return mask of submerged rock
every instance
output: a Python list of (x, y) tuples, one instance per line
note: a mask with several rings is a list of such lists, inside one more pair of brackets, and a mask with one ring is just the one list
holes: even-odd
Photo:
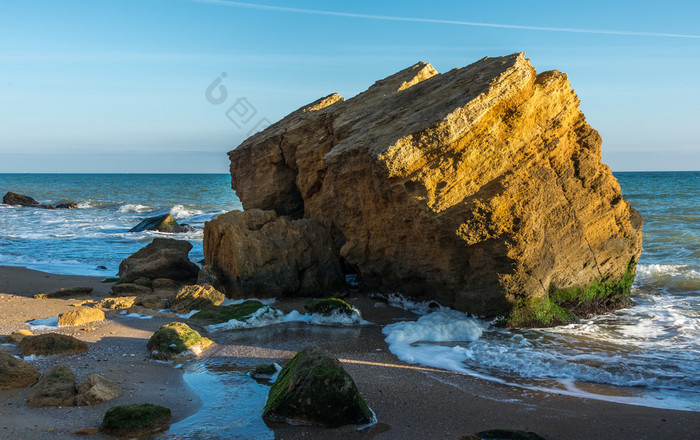
[[(319, 223), (333, 239), (333, 252), (358, 272), (366, 290), (402, 293), (418, 300), (435, 300), (444, 305), (481, 316), (507, 316), (507, 326), (551, 325), (574, 319), (576, 313), (596, 312), (624, 304), (641, 250), (642, 216), (623, 199), (619, 185), (608, 167), (601, 163), (601, 139), (578, 108), (579, 101), (565, 74), (554, 70), (538, 74), (522, 53), (483, 60), (439, 75), (430, 65), (421, 62), (376, 83), (346, 102), (336, 93), (302, 108), (249, 138), (230, 153), (232, 184), (246, 212), (256, 209)], [(242, 279), (240, 267), (245, 267), (247, 279), (266, 272), (267, 265), (252, 258), (243, 263), (231, 229), (209, 222), (205, 228), (205, 254), (207, 262), (223, 269), (234, 280)], [(288, 243), (276, 253), (297, 252)], [(554, 295), (569, 288), (572, 295)], [(588, 291), (595, 282), (605, 287)]]
[(22, 339), (18, 344), (23, 356), (28, 356), (34, 354), (44, 356), (49, 355), (82, 353), (88, 351), (88, 345), (84, 342), (71, 336), (54, 333), (47, 333), (34, 336), (28, 336)]
[(97, 308), (82, 308), (74, 310), (59, 315), (58, 321), (58, 325), (81, 325), (87, 323), (98, 321), (102, 321), (105, 319), (105, 315), (103, 311)]
[(201, 325), (212, 325), (224, 323), (233, 320), (244, 322), (261, 309), (265, 310), (269, 310), (273, 313), (277, 312), (281, 315), (277, 310), (265, 305), (258, 301), (252, 300), (247, 300), (242, 303), (225, 306), (218, 306), (209, 308), (198, 312), (191, 316), (188, 321), (194, 324)]
[(128, 231), (131, 232), (140, 232), (148, 230), (151, 230), (168, 233), (180, 233), (192, 231), (194, 228), (188, 225), (183, 224), (183, 225), (178, 224), (171, 214), (166, 214), (158, 216), (147, 218)]
[(210, 346), (213, 342), (207, 338), (203, 337), (196, 331), (192, 329), (186, 324), (179, 322), (173, 322), (163, 326), (151, 336), (147, 344), (147, 349), (154, 358), (158, 359), (169, 360), (181, 357), (197, 356)]
[(329, 316), (335, 314), (341, 314), (352, 315), (357, 312), (350, 304), (339, 298), (325, 298), (313, 301), (305, 306), (305, 309), (312, 314), (316, 313)]
[(122, 391), (119, 384), (98, 374), (91, 374), (88, 379), (77, 386), (77, 395), (74, 403), (79, 406), (94, 405), (102, 403), (118, 397)]
[(210, 285), (191, 285), (183, 287), (169, 298), (172, 313), (185, 314), (193, 310), (203, 310), (213, 306), (218, 306), (225, 300), (225, 296), (220, 292)]
[(278, 370), (276, 364), (259, 364), (249, 373), (252, 378), (259, 380), (270, 380), (274, 377)]
[(228, 296), (236, 298), (264, 298), (286, 296), (316, 296), (345, 289), (345, 281), (339, 258), (334, 254), (332, 237), (321, 224), (309, 219), (291, 220), (285, 217), (278, 217), (274, 211), (262, 211), (254, 209), (246, 212), (235, 211), (223, 214), (205, 224), (204, 249), (207, 263), (220, 269), (223, 274), (223, 283)]
[(39, 374), (35, 367), (23, 360), (17, 358), (4, 350), (0, 350), (0, 390), (4, 390), (18, 388), (24, 388), (35, 384), (39, 378)]
[(28, 206), (38, 206), (39, 202), (29, 196), (18, 194), (11, 192), (7, 192), (3, 197), (3, 204), (13, 205)]
[(101, 425), (102, 430), (108, 434), (123, 437), (135, 437), (154, 432), (163, 430), (170, 426), (171, 418), (171, 409), (162, 406), (145, 403), (143, 404), (135, 404), (112, 407), (106, 412)]
[(352, 378), (347, 374), (338, 360), (325, 350), (318, 347), (310, 347), (298, 353), (282, 370), (270, 390), (263, 412), (263, 418), (270, 421), (293, 423), (302, 423), (333, 427), (349, 424), (360, 425), (370, 423), (373, 418), (373, 414), (360, 394)]
[(155, 238), (152, 242), (121, 262), (118, 273), (121, 283), (131, 283), (142, 276), (152, 280), (160, 278), (166, 278), (177, 281), (188, 282), (195, 282), (200, 268), (188, 258), (188, 254), (193, 245), (187, 241), (161, 238)]
[(73, 406), (75, 403), (75, 398), (77, 394), (75, 376), (68, 366), (64, 365), (57, 365), (45, 374), (33, 388), (27, 399), (27, 405), (32, 407), (55, 406)]

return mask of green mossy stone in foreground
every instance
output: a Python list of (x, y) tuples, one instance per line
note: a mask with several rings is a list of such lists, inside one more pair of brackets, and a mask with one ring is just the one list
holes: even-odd
[(338, 360), (325, 350), (314, 346), (299, 352), (282, 370), (269, 392), (267, 402), (263, 411), (263, 418), (272, 422), (304, 423), (332, 427), (353, 424), (360, 425), (370, 423), (373, 418), (373, 414), (360, 394), (352, 378), (347, 374)]
[(352, 315), (354, 311), (353, 307), (342, 299), (336, 298), (325, 298), (316, 300), (305, 306), (305, 309), (311, 313), (318, 313), (324, 315), (331, 315), (335, 313), (341, 314)]
[(254, 313), (259, 309), (266, 306), (259, 301), (249, 300), (242, 303), (233, 305), (212, 307), (201, 311), (189, 318), (189, 321), (201, 325), (210, 325), (224, 323), (234, 319), (240, 321), (245, 321), (247, 317)]
[(476, 433), (475, 435), (483, 440), (546, 440), (534, 432), (508, 429), (493, 429)]
[(571, 323), (583, 318), (628, 306), (630, 302), (630, 292), (635, 276), (636, 265), (634, 261), (630, 261), (623, 276), (617, 281), (610, 280), (596, 281), (586, 287), (574, 287), (563, 289), (558, 289), (554, 286), (550, 286), (549, 290), (545, 296), (540, 298), (530, 298), (517, 302), (511, 311), (500, 324), (510, 328), (549, 327)]
[(105, 414), (101, 427), (103, 431), (109, 434), (119, 436), (138, 436), (149, 433), (162, 430), (170, 426), (171, 418), (171, 409), (162, 406), (145, 403), (146, 404), (135, 404), (111, 407)]
[(153, 357), (157, 359), (173, 359), (187, 351), (191, 351), (196, 355), (200, 354), (202, 351), (212, 344), (212, 341), (207, 338), (203, 337), (196, 331), (192, 329), (186, 324), (179, 322), (174, 322), (161, 326), (149, 340), (146, 347)]

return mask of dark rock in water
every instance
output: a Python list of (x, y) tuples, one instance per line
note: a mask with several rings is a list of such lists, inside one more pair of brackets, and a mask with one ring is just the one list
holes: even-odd
[(63, 203), (52, 205), (48, 205), (52, 208), (59, 209), (77, 209), (78, 205), (77, 204), (72, 202), (67, 202), (69, 203)]
[(97, 266), (97, 269), (100, 270), (107, 270), (107, 267), (103, 266), (104, 265), (101, 265)]
[(347, 374), (338, 360), (325, 350), (314, 346), (301, 351), (283, 368), (268, 394), (268, 399), (263, 411), (263, 418), (270, 421), (293, 423), (304, 423), (332, 427), (350, 424), (368, 424), (373, 418), (372, 413), (357, 388), (352, 378)]
[(88, 345), (84, 342), (72, 336), (54, 333), (48, 333), (35, 336), (28, 336), (22, 339), (18, 345), (24, 357), (33, 354), (43, 356), (49, 355), (83, 353), (88, 351)]
[(527, 431), (508, 429), (494, 429), (490, 430), (482, 431), (475, 434), (476, 438), (484, 440), (545, 440), (544, 438), (533, 432)]
[(191, 231), (195, 228), (185, 224), (181, 225), (173, 218), (171, 214), (165, 214), (160, 216), (147, 218), (128, 231), (131, 232), (140, 232), (148, 230), (153, 230), (168, 233), (181, 233)]
[(256, 379), (268, 380), (274, 376), (277, 372), (277, 367), (273, 364), (259, 364), (250, 372), (250, 376)]
[(163, 430), (170, 426), (171, 418), (171, 409), (162, 406), (145, 403), (143, 404), (135, 404), (111, 407), (105, 414), (101, 427), (105, 433), (121, 437), (138, 437), (150, 433)]
[(187, 241), (161, 238), (155, 238), (152, 242), (121, 262), (118, 273), (121, 283), (131, 283), (142, 276), (152, 280), (160, 278), (166, 278), (177, 281), (188, 282), (195, 282), (200, 269), (196, 264), (190, 261), (188, 254), (193, 245)]
[(36, 383), (39, 377), (39, 374), (35, 367), (23, 360), (17, 358), (4, 350), (0, 350), (0, 390), (28, 387)]
[(44, 375), (33, 388), (27, 399), (27, 405), (31, 407), (58, 406), (74, 406), (77, 393), (75, 376), (68, 366), (64, 365), (57, 365)]
[(36, 206), (40, 204), (36, 200), (29, 196), (18, 194), (12, 192), (8, 192), (3, 198), (3, 204), (13, 205), (28, 206)]

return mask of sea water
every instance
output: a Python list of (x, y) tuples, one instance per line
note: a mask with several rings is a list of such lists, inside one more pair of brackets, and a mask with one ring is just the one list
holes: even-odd
[[(656, 407), (700, 411), (700, 172), (675, 173), (616, 173), (626, 199), (643, 214), (644, 249), (637, 268), (632, 307), (559, 328), (509, 331), (495, 327), (490, 322), (447, 309), (432, 308), (394, 298), (392, 304), (409, 306), (422, 316), (416, 320), (401, 322), (383, 328), (391, 352), (404, 361), (453, 370), (520, 387)], [(0, 265), (22, 266), (56, 273), (107, 276), (115, 275), (120, 261), (158, 236), (186, 239), (194, 244), (190, 256), (195, 262), (202, 258), (202, 230), (204, 222), (223, 212), (242, 208), (230, 187), (228, 175), (180, 175), (0, 174), (0, 194), (10, 191), (31, 196), (44, 204), (70, 200), (79, 204), (79, 210), (47, 210), (0, 205)], [(185, 234), (166, 234), (155, 232), (129, 233), (129, 229), (145, 218), (169, 212), (180, 222), (192, 225), (196, 230)]]

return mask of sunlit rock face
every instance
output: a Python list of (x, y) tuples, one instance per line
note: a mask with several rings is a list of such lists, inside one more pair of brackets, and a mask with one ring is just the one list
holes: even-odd
[(346, 101), (335, 93), (297, 110), (230, 151), (232, 185), (245, 209), (274, 210), (278, 215), (315, 220), (332, 235), (334, 251), (360, 274), (365, 290), (399, 292), (417, 299), (434, 299), (447, 306), (484, 316), (506, 314), (533, 299), (546, 300), (553, 291), (620, 280), (640, 255), (642, 217), (622, 198), (619, 184), (601, 160), (601, 136), (587, 124), (566, 74), (553, 70), (538, 74), (522, 53), (487, 59), (439, 75), (431, 65), (421, 62), (375, 83), (366, 91)]

